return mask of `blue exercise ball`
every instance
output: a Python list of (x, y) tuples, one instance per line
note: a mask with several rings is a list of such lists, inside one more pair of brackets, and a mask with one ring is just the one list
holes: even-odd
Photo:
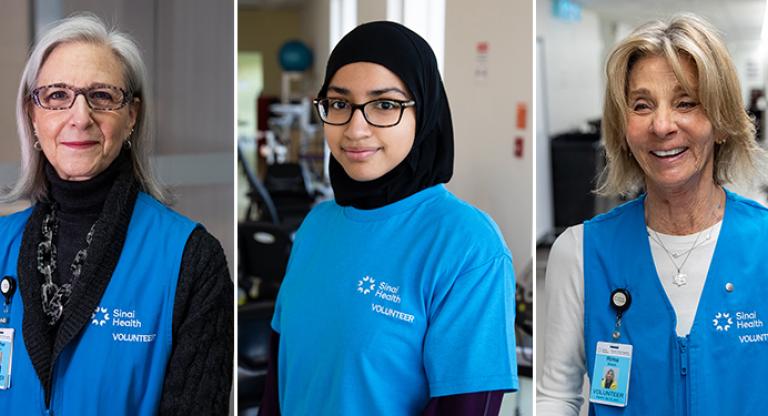
[(284, 71), (305, 71), (312, 65), (313, 55), (311, 51), (303, 42), (296, 40), (291, 40), (283, 44), (279, 51), (279, 62)]

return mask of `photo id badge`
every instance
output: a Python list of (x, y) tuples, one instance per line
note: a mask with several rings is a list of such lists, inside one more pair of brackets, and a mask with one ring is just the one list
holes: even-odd
[(12, 359), (13, 341), (14, 329), (10, 328), (0, 328), (0, 390), (2, 390), (10, 388)]
[(627, 404), (632, 354), (632, 345), (603, 342), (597, 342), (595, 362), (590, 390), (590, 402), (595, 403), (621, 407), (625, 407)]

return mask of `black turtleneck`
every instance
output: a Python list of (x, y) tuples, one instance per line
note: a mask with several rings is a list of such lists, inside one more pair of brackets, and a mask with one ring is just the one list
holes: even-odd
[[(90, 318), (90, 314), (108, 284), (121, 252), (139, 186), (133, 177), (130, 156), (124, 151), (107, 169), (88, 181), (63, 181), (50, 164), (46, 164), (45, 172), (49, 187), (49, 200), (58, 206), (59, 230), (56, 243), (58, 252), (56, 279), (60, 282), (69, 282), (72, 278), (70, 266), (76, 254), (86, 243), (86, 236), (94, 222), (99, 221), (78, 286), (74, 290), (57, 327), (50, 328), (40, 306), (40, 285), (43, 279), (36, 269), (36, 248), (42, 237), (40, 229), (43, 217), (50, 207), (48, 203), (38, 203), (25, 229), (19, 260), (20, 286), (25, 305), (23, 326), (25, 345), (49, 401), (53, 364), (63, 349), (74, 340)], [(163, 415), (189, 414), (224, 415), (228, 413), (233, 367), (233, 286), (223, 250), (217, 239), (199, 225), (188, 238), (183, 253), (174, 304), (172, 331), (173, 345), (166, 372), (159, 412)]]
[(45, 175), (49, 185), (49, 197), (58, 207), (57, 215), (59, 222), (56, 245), (58, 253), (57, 262), (57, 272), (54, 276), (54, 281), (58, 284), (69, 283), (72, 278), (71, 266), (78, 251), (86, 246), (86, 237), (92, 226), (101, 214), (104, 204), (117, 176), (120, 172), (130, 168), (130, 159), (125, 155), (120, 155), (107, 169), (91, 179), (83, 181), (70, 181), (61, 179), (51, 164), (46, 161), (45, 166)]

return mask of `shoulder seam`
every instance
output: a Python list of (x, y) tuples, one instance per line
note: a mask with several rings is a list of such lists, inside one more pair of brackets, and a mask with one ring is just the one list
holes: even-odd
[(479, 263), (474, 265), (467, 269), (462, 270), (457, 276), (457, 279), (476, 270), (496, 261), (505, 258), (509, 260), (512, 265), (513, 261), (510, 253), (506, 252), (500, 252)]

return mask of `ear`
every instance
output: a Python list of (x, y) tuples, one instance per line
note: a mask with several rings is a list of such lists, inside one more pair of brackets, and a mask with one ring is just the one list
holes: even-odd
[(35, 106), (30, 102), (26, 104), (26, 111), (27, 117), (29, 121), (33, 128), (33, 131), (37, 131), (37, 127), (35, 110)]
[(141, 100), (138, 98), (134, 98), (129, 105), (128, 109), (129, 111), (129, 129), (133, 129), (136, 123), (137, 118), (139, 112), (141, 108)]
[(727, 133), (720, 131), (722, 132), (717, 132), (715, 135), (715, 143), (720, 145), (725, 144), (726, 141), (728, 136)]

